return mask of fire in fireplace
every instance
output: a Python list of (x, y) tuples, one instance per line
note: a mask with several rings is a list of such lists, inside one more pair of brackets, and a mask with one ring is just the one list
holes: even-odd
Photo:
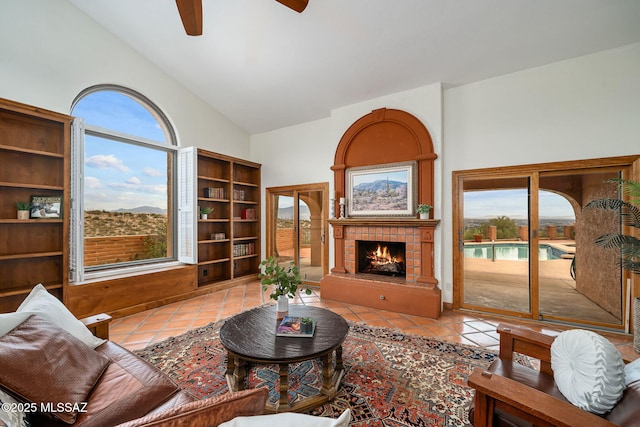
[(405, 260), (405, 242), (386, 242), (364, 241), (357, 241), (356, 249), (358, 262), (357, 267), (358, 273), (364, 273), (403, 277), (406, 277)]

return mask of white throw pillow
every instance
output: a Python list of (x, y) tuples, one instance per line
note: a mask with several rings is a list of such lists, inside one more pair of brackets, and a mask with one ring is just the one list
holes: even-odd
[(237, 417), (227, 422), (220, 424), (219, 427), (348, 427), (351, 420), (351, 414), (348, 408), (337, 419), (293, 413), (283, 413), (267, 415), (241, 417)]
[(105, 342), (106, 340), (95, 337), (84, 324), (75, 317), (57, 298), (50, 294), (42, 284), (37, 284), (18, 308), (15, 313), (0, 314), (0, 336), (4, 335), (26, 320), (31, 314), (37, 314), (71, 334), (91, 348), (95, 348)]
[(640, 379), (640, 359), (637, 359), (625, 365), (625, 380), (627, 386), (632, 383)]
[(598, 414), (604, 414), (611, 410), (622, 396), (626, 386), (625, 381), (624, 362), (620, 353), (612, 343), (600, 335), (590, 331), (576, 329), (560, 333), (551, 346), (551, 362), (556, 384), (563, 395), (572, 403), (582, 409)]
[(22, 312), (24, 313), (13, 312), (15, 313), (4, 313), (0, 314), (0, 337), (12, 330), (20, 324), (24, 322), (31, 314), (31, 313)]

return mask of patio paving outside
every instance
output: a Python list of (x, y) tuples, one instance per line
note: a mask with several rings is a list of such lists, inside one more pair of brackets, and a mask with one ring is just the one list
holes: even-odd
[[(528, 312), (529, 302), (529, 282), (528, 263), (521, 261), (512, 261), (471, 258), (465, 258), (464, 285), (464, 299), (466, 304), (496, 308), (521, 312)], [(576, 290), (574, 281), (570, 275), (571, 259), (559, 259), (555, 260), (540, 261), (540, 310), (543, 316), (555, 316), (617, 325), (621, 325), (621, 320), (602, 308), (597, 304)]]

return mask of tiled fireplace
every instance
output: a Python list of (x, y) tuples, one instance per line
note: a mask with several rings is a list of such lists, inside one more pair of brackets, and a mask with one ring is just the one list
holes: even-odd
[(416, 277), (415, 266), (419, 264), (419, 235), (415, 234), (416, 228), (390, 227), (347, 226), (345, 240), (345, 270), (350, 273), (359, 274), (377, 274), (384, 276), (404, 279), (415, 282)]
[[(322, 297), (361, 305), (436, 318), (440, 312), (440, 291), (433, 273), (434, 232), (439, 220), (421, 220), (410, 218), (363, 218), (330, 220), (334, 235), (336, 264), (331, 273), (321, 281)], [(404, 250), (403, 255), (393, 254), (397, 264), (402, 263), (404, 267), (404, 274), (398, 274), (393, 271), (375, 274), (370, 271), (364, 271), (361, 265), (363, 256), (358, 254), (358, 249), (364, 242), (370, 245), (395, 246), (397, 252), (401, 246)], [(395, 266), (388, 269), (394, 270)]]

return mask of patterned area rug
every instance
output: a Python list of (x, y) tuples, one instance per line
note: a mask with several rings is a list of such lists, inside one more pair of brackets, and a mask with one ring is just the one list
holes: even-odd
[[(336, 398), (309, 413), (336, 418), (348, 407), (352, 412), (352, 427), (376, 426), (395, 427), (452, 426), (469, 426), (467, 411), (473, 392), (465, 383), (474, 366), (485, 367), (496, 357), (494, 353), (475, 348), (358, 324), (350, 324), (350, 332), (343, 346), (343, 358), (346, 371)], [(219, 340), (219, 331), (224, 321), (220, 321), (145, 348), (136, 353), (169, 375), (182, 387), (203, 398), (228, 392), (225, 377), (226, 354)], [(316, 394), (321, 384), (320, 360), (291, 365), (289, 374), (290, 398), (292, 402), (301, 397)], [(274, 403), (279, 399), (278, 386), (279, 378), (277, 365), (260, 365), (252, 368), (249, 377), (250, 387), (268, 386), (270, 390), (269, 400)]]

